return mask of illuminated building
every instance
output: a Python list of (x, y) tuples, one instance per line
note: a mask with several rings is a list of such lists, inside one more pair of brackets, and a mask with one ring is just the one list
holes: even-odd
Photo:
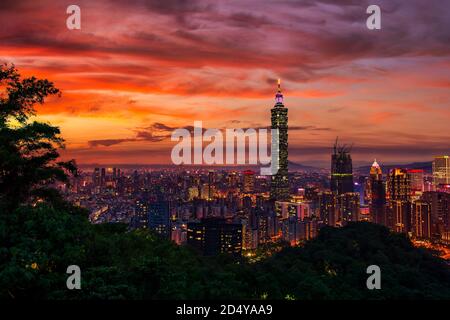
[(254, 192), (255, 178), (255, 172), (251, 170), (247, 170), (243, 172), (243, 192), (246, 193), (250, 193)]
[(197, 186), (193, 187), (189, 187), (187, 191), (187, 200), (190, 201), (194, 200), (194, 199), (199, 197), (199, 190)]
[(172, 225), (171, 238), (172, 241), (179, 245), (185, 244), (187, 240), (187, 234), (186, 225), (181, 223), (177, 223), (177, 224)]
[(132, 226), (135, 228), (147, 228), (148, 224), (149, 203), (147, 200), (141, 199), (137, 199), (135, 203), (135, 207), (133, 220), (132, 221)]
[(337, 207), (338, 221), (342, 227), (349, 222), (355, 222), (359, 221), (359, 217), (360, 199), (358, 193), (347, 192), (349, 193), (339, 194), (336, 199), (337, 201)]
[(336, 195), (330, 192), (322, 192), (318, 194), (319, 208), (319, 212), (320, 220), (325, 224), (331, 226), (336, 226), (337, 219), (336, 204)]
[(397, 232), (406, 232), (409, 230), (411, 209), (410, 202), (411, 197), (409, 176), (406, 169), (399, 168), (395, 168), (390, 171), (387, 182), (387, 187), (389, 202), (387, 218), (387, 226)]
[(430, 239), (432, 234), (431, 206), (427, 201), (418, 200), (413, 202), (412, 206), (411, 223), (411, 231), (413, 236), (419, 238), (423, 238)]
[(410, 169), (406, 171), (409, 176), (410, 188), (412, 194), (420, 193), (424, 191), (424, 170), (420, 169)]
[(231, 254), (235, 256), (240, 256), (242, 251), (242, 224), (226, 223), (225, 219), (215, 218), (209, 218), (207, 219), (202, 219), (201, 222), (192, 222), (188, 223), (187, 232), (187, 244), (195, 248), (204, 255), (208, 256), (220, 254)]
[(158, 200), (149, 204), (148, 211), (148, 223), (149, 229), (153, 231), (161, 237), (164, 238), (170, 238), (170, 209), (169, 202), (164, 200)]
[(351, 149), (345, 146), (338, 146), (337, 138), (334, 147), (334, 153), (332, 154), (331, 169), (331, 178), (330, 185), (332, 193), (339, 194), (350, 193), (354, 192), (353, 178), (352, 167), (352, 160), (350, 154)]
[(292, 245), (296, 245), (298, 243), (299, 237), (299, 225), (298, 220), (295, 216), (291, 216), (289, 217), (281, 220), (281, 231), (282, 239), (287, 242), (288, 242)]
[(390, 215), (388, 218), (388, 222), (389, 226), (393, 231), (401, 233), (405, 233), (409, 231), (411, 227), (411, 206), (409, 201), (397, 200), (389, 200), (389, 211)]
[(311, 216), (310, 203), (308, 202), (288, 202), (276, 201), (275, 205), (277, 217), (284, 219), (291, 217), (295, 217), (300, 221), (307, 217)]
[[(278, 130), (279, 143), (278, 144), (278, 170), (276, 174), (271, 176), (271, 188), (270, 195), (272, 200), (284, 201), (289, 199), (288, 164), (288, 110), (283, 103), (283, 96), (280, 85), (280, 81), (278, 81), (278, 90), (275, 98), (276, 102), (274, 106), (271, 110), (271, 128)], [(272, 143), (272, 154), (276, 146)]]
[(258, 244), (258, 229), (254, 227), (252, 222), (251, 219), (244, 218), (241, 220), (242, 224), (242, 245), (243, 249), (248, 250), (252, 250), (257, 248)]
[[(436, 239), (440, 239), (450, 243), (450, 239), (448, 237), (450, 230), (450, 193), (438, 192), (433, 191), (431, 192), (424, 192), (421, 198), (424, 202), (425, 201), (430, 204), (431, 208), (432, 231), (432, 238)], [(444, 235), (446, 237), (444, 240)]]
[(375, 159), (370, 170), (370, 174), (369, 178), (368, 185), (370, 191), (369, 198), (370, 196), (369, 204), (369, 208), (370, 218), (373, 223), (381, 224), (387, 226), (386, 213), (386, 198), (385, 185), (382, 178), (382, 171), (379, 165)]
[(410, 200), (410, 185), (409, 176), (406, 169), (399, 168), (395, 168), (390, 171), (388, 178), (388, 195), (389, 199), (394, 200), (399, 200), (406, 201)]
[(316, 220), (310, 218), (306, 218), (305, 220), (299, 222), (299, 231), (300, 235), (299, 236), (300, 240), (310, 240), (316, 237), (318, 233), (317, 222)]
[(450, 157), (448, 156), (436, 156), (432, 164), (433, 176), (433, 182), (435, 187), (436, 187), (442, 184), (442, 185), (446, 185), (450, 184)]

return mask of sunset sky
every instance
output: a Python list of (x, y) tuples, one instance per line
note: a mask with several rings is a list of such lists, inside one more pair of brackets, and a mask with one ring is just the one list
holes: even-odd
[[(343, 143), (354, 143), (353, 158), (357, 164), (369, 164), (376, 158), (381, 163), (430, 161), (434, 155), (450, 153), (450, 1), (396, 0), (377, 1), (343, 0), (290, 0), (183, 1), (179, 0), (150, 1), (138, 0), (61, 1), (57, 0), (0, 0), (0, 62), (14, 63), (24, 76), (34, 75), (51, 80), (63, 92), (60, 98), (53, 97), (38, 109), (40, 119), (59, 126), (66, 141), (65, 158), (75, 158), (80, 163), (169, 163), (171, 150), (175, 143), (168, 138), (175, 128), (190, 126), (198, 119), (207, 128), (259, 127), (270, 125), (270, 109), (273, 105), (277, 78), (281, 78), (286, 105), (289, 109), (289, 126), (290, 160), (308, 165), (329, 166), (331, 147), (337, 135)], [(370, 3), (382, 7), (382, 30), (368, 30), (366, 9)], [(66, 7), (75, 3), (81, 7), (81, 30), (68, 30), (66, 26)]]

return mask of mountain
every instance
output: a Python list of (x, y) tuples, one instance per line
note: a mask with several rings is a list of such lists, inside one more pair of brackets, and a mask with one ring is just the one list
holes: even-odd
[(323, 170), (322, 168), (304, 165), (290, 161), (288, 161), (288, 170), (291, 171), (298, 171), (315, 172), (319, 172)]
[[(417, 169), (423, 169), (425, 173), (431, 173), (432, 171), (432, 162), (413, 162), (415, 163), (403, 164), (392, 164), (386, 165), (380, 164), (383, 171), (383, 173), (388, 173), (391, 169), (396, 168)], [(357, 173), (364, 174), (368, 174), (370, 170), (371, 166), (371, 165), (367, 166), (363, 166), (359, 167), (354, 171)]]

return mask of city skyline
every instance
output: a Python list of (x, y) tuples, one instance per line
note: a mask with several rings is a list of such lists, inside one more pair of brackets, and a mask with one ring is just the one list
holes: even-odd
[(0, 174), (0, 300), (11, 301), (149, 301), (150, 313), (184, 316), (235, 315), (281, 315), (280, 310), (296, 313), (310, 302), (429, 300), (450, 300), (450, 4), (441, 1), (367, 0), (109, 0), (66, 2), (43, 0), (0, 0)]
[(61, 98), (52, 98), (38, 110), (39, 119), (59, 125), (68, 147), (63, 153), (65, 159), (75, 158), (79, 163), (136, 164), (168, 164), (173, 144), (168, 137), (172, 131), (201, 119), (207, 128), (267, 126), (276, 78), (282, 78), (286, 105), (290, 107), (289, 155), (292, 162), (328, 168), (330, 150), (336, 136), (347, 143), (354, 143), (352, 154), (354, 165), (371, 164), (375, 158), (382, 164), (430, 161), (436, 156), (448, 154), (450, 149), (448, 129), (450, 94), (448, 25), (450, 20), (447, 5), (437, 1), (426, 2), (412, 1), (409, 6), (400, 6), (398, 1), (379, 1), (383, 11), (382, 30), (368, 30), (365, 25), (367, 1), (357, 4), (349, 0), (336, 5), (324, 0), (298, 2), (280, 1), (260, 4), (250, 1), (243, 3), (180, 2), (104, 1), (94, 3), (78, 1), (82, 14), (82, 30), (68, 30), (65, 25), (65, 5), (46, 1), (2, 1), (0, 13), (2, 21), (0, 62), (13, 62), (26, 75), (46, 77), (62, 90)]

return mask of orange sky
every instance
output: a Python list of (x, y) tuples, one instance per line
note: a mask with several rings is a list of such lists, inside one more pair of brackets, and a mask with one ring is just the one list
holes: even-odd
[(52, 98), (38, 109), (40, 119), (60, 126), (67, 145), (64, 157), (75, 158), (81, 163), (168, 163), (173, 142), (166, 138), (174, 128), (190, 126), (198, 119), (207, 128), (258, 127), (269, 125), (277, 77), (281, 78), (291, 129), (289, 133), (290, 159), (297, 162), (328, 166), (330, 149), (336, 136), (346, 143), (354, 143), (354, 160), (359, 163), (369, 163), (376, 157), (381, 163), (396, 162), (429, 161), (434, 154), (450, 153), (449, 121), (450, 117), (450, 5), (437, 1), (378, 1), (383, 11), (381, 31), (370, 31), (365, 27), (367, 1), (255, 1), (167, 1), (123, 0), (79, 1), (82, 17), (82, 30), (68, 30), (65, 25), (67, 1), (2, 0), (0, 7), (0, 61), (14, 63), (24, 75), (34, 75), (52, 80), (63, 93), (61, 98)]

